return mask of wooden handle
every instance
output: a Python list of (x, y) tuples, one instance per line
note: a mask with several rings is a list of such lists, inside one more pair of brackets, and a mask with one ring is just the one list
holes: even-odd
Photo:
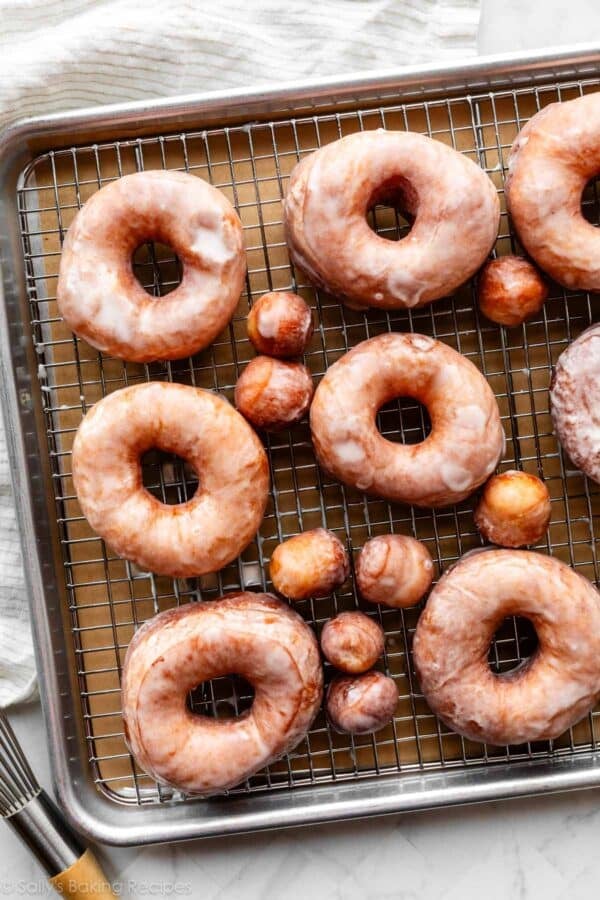
[(50, 879), (50, 883), (62, 896), (71, 900), (115, 900), (115, 895), (108, 880), (104, 874), (92, 852), (88, 849), (83, 854), (72, 866)]

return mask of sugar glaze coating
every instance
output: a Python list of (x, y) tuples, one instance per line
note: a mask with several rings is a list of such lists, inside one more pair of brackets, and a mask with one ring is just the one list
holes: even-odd
[(398, 608), (404, 608), (412, 606), (419, 602), (431, 585), (434, 575), (433, 561), (429, 552), (424, 544), (409, 536), (390, 534), (377, 536), (369, 540), (360, 551), (356, 564), (356, 577), (358, 588), (362, 597), (370, 602)]
[[(320, 465), (337, 479), (360, 490), (394, 501), (429, 507), (450, 505), (468, 496), (493, 472), (504, 450), (504, 437), (497, 402), (484, 377), (472, 363), (447, 345), (423, 335), (394, 333), (381, 335), (360, 343), (329, 368), (317, 388), (311, 408), (310, 419), (314, 447)], [(413, 396), (427, 407), (432, 425), (431, 434), (421, 444), (403, 445), (386, 440), (376, 428), (376, 413), (383, 404), (398, 396)]]
[(505, 185), (507, 205), (520, 239), (529, 254), (543, 270), (566, 287), (600, 291), (600, 231), (584, 218), (581, 209), (582, 195), (587, 182), (600, 172), (600, 92), (594, 92), (566, 102), (550, 104), (532, 117), (515, 139), (509, 158), (509, 170)]
[(575, 465), (593, 480), (600, 483), (600, 324), (596, 324), (585, 330), (560, 356), (556, 365), (550, 389), (550, 404), (555, 433), (563, 447)]
[(259, 353), (282, 358), (299, 356), (304, 352), (313, 332), (313, 322), (311, 309), (300, 296), (292, 292), (276, 291), (262, 295), (253, 305), (249, 313), (247, 326), (249, 339)]
[(336, 730), (354, 734), (362, 734), (375, 732), (385, 727), (392, 720), (398, 701), (398, 691), (394, 681), (379, 671), (372, 671), (356, 676), (339, 676), (333, 679), (328, 689), (326, 697), (326, 709), (329, 720)]
[(384, 652), (384, 632), (380, 625), (360, 611), (345, 611), (326, 621), (321, 634), (321, 648), (324, 656), (331, 664), (341, 671), (352, 674), (358, 674), (366, 671), (372, 667)]
[(314, 388), (310, 371), (301, 363), (278, 360), (265, 356), (257, 356), (247, 365), (236, 383), (234, 400), (236, 407), (255, 427), (269, 431), (279, 431), (292, 426), (302, 419), (308, 410), (313, 396)]
[(350, 567), (348, 555), (345, 547), (335, 534), (322, 528), (318, 528), (300, 533), (279, 544), (273, 552), (269, 566), (272, 583), (276, 590), (284, 596), (294, 600), (306, 599), (312, 596), (321, 596), (330, 593), (342, 584), (348, 578)]
[[(449, 294), (473, 275), (486, 258), (496, 238), (499, 224), (499, 201), (492, 181), (474, 162), (443, 143), (417, 133), (377, 130), (352, 134), (327, 145), (302, 160), (293, 171), (284, 204), (284, 222), (289, 250), (294, 263), (304, 270), (314, 284), (358, 307), (407, 308), (423, 305)], [(367, 211), (378, 202), (391, 199), (415, 218), (409, 236), (399, 241), (389, 241), (371, 231), (366, 219)]]
[(478, 280), (478, 301), (482, 313), (493, 322), (510, 327), (519, 325), (540, 311), (549, 293), (547, 284), (538, 271), (529, 261), (521, 257), (505, 256), (490, 261), (484, 266)]
[[(555, 738), (580, 719), (591, 709), (600, 694), (600, 595), (589, 581), (555, 558), (530, 551), (496, 549), (468, 554), (444, 575), (430, 595), (418, 623), (413, 644), (413, 658), (421, 688), (431, 709), (454, 731), (473, 740), (498, 745), (514, 744)], [(510, 614), (529, 618), (538, 634), (539, 648), (525, 664), (502, 675), (493, 674), (488, 665), (488, 648), (498, 627)]]
[(474, 513), (475, 522), (483, 537), (489, 541), (502, 546), (516, 548), (538, 543), (546, 532), (551, 518), (551, 504), (548, 490), (544, 482), (535, 476), (521, 471), (509, 470), (491, 478), (487, 483)]
[[(265, 450), (253, 430), (224, 398), (207, 391), (175, 383), (150, 382), (117, 390), (97, 403), (84, 418), (74, 440), (72, 461), (74, 485), (83, 512), (93, 529), (120, 555), (146, 570), (175, 577), (189, 577), (219, 570), (238, 555), (253, 538), (263, 518), (268, 495), (269, 469)], [(140, 457), (152, 447), (178, 454), (195, 468), (201, 481), (195, 495), (185, 503), (165, 505), (143, 487)]]
[[(62, 251), (57, 293), (59, 311), (71, 329), (95, 348), (113, 356), (137, 362), (186, 357), (206, 347), (215, 339), (232, 317), (243, 287), (246, 265), (241, 222), (225, 195), (200, 178), (181, 172), (151, 170), (125, 176), (106, 185), (86, 202), (69, 227)], [(134, 250), (147, 240), (157, 240), (172, 246), (183, 266), (182, 283), (166, 296), (158, 299), (148, 294), (135, 278), (131, 261)]]
[[(122, 705), (127, 743), (140, 766), (159, 782), (193, 794), (208, 796), (230, 789), (293, 748), (303, 738), (318, 711), (322, 698), (323, 676), (316, 638), (304, 621), (285, 604), (268, 594), (239, 592), (216, 601), (193, 603), (159, 614), (139, 629), (129, 645), (123, 670)], [(231, 719), (215, 719), (190, 712), (186, 706), (187, 693), (209, 679), (236, 673), (245, 678), (254, 687), (255, 697), (249, 712)]]

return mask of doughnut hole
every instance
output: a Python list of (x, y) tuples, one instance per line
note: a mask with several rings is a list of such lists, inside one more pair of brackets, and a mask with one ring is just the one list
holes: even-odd
[(581, 203), (581, 209), (583, 217), (591, 224), (600, 228), (600, 176), (594, 176), (587, 184), (583, 191)]
[(199, 477), (194, 467), (179, 456), (156, 448), (152, 448), (141, 456), (140, 463), (142, 474), (142, 482), (147, 491), (162, 503), (169, 505), (174, 505), (184, 503), (192, 499), (199, 486)]
[(321, 648), (324, 656), (331, 664), (341, 671), (352, 674), (359, 674), (371, 668), (384, 652), (384, 633), (380, 625), (364, 614), (358, 611), (343, 612), (326, 622), (321, 634)]
[(496, 675), (506, 675), (519, 669), (529, 659), (533, 656), (539, 645), (537, 634), (533, 625), (529, 619), (519, 616), (509, 616), (503, 620), (495, 633), (489, 649), (488, 658), (490, 669)]
[(528, 260), (514, 256), (505, 256), (488, 262), (481, 271), (478, 282), (478, 301), (481, 312), (494, 323), (510, 327), (519, 325), (539, 312), (548, 296), (549, 291), (546, 283), (539, 271)]
[(187, 707), (192, 713), (216, 719), (230, 719), (242, 715), (250, 709), (254, 700), (254, 690), (251, 684), (241, 676), (234, 674), (230, 674), (200, 684), (188, 694), (186, 703)]
[(406, 179), (400, 177), (381, 185), (371, 198), (368, 205), (367, 214), (367, 222), (370, 228), (381, 238), (392, 241), (399, 241), (406, 237), (411, 230), (415, 219), (418, 203), (416, 192)]
[(418, 603), (431, 586), (434, 574), (434, 568), (431, 556), (425, 545), (411, 537), (402, 535), (382, 535), (368, 540), (358, 555), (356, 566), (356, 578), (358, 589), (362, 597), (370, 602), (397, 608), (405, 608), (413, 606)]
[(311, 310), (302, 298), (291, 292), (271, 292), (262, 296), (251, 308), (247, 324), (248, 337), (259, 353), (277, 357), (290, 357), (299, 356), (304, 352), (313, 332), (313, 322)]
[(394, 443), (417, 444), (425, 440), (431, 431), (431, 421), (426, 407), (416, 399), (409, 397), (398, 397), (382, 406), (379, 410), (377, 416), (377, 427), (383, 437)]
[(347, 676), (339, 676), (333, 679), (327, 692), (325, 704), (327, 716), (335, 730), (353, 734), (364, 734), (378, 731), (385, 727), (392, 719), (398, 702), (398, 691), (394, 681), (380, 672), (372, 671), (355, 677)]
[(490, 542), (505, 547), (516, 548), (538, 543), (546, 533), (551, 517), (551, 503), (547, 486), (538, 478), (528, 473), (512, 470), (492, 477), (487, 483), (474, 513), (475, 524), (484, 538)]
[(311, 374), (305, 366), (299, 363), (286, 362), (259, 355), (248, 364), (239, 378), (235, 387), (234, 400), (236, 408), (255, 427), (268, 431), (278, 431), (288, 428), (302, 419), (308, 410), (313, 396), (314, 389)]
[(350, 569), (348, 554), (343, 544), (333, 533), (322, 528), (318, 528), (297, 535), (283, 542), (276, 547), (272, 555), (269, 567), (271, 580), (276, 591), (291, 600), (302, 600), (314, 596), (323, 596), (329, 594), (345, 582), (349, 575)]
[(132, 258), (132, 270), (138, 282), (148, 293), (155, 297), (163, 297), (178, 287), (181, 282), (183, 271), (181, 262), (173, 248), (163, 243), (149, 241), (139, 246), (134, 252)]

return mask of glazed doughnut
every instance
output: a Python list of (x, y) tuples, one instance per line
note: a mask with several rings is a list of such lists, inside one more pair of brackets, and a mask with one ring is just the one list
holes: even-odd
[(516, 548), (537, 543), (542, 539), (548, 527), (551, 516), (551, 503), (548, 490), (544, 482), (535, 476), (521, 471), (509, 470), (491, 478), (487, 483), (474, 513), (475, 523), (483, 537), (493, 543), (507, 547)]
[[(600, 595), (589, 581), (559, 560), (529, 551), (492, 550), (470, 553), (444, 575), (431, 593), (417, 626), (413, 644), (413, 658), (422, 691), (430, 707), (451, 729), (473, 740), (500, 746), (555, 738), (583, 717), (591, 708), (600, 694)], [(534, 625), (540, 645), (528, 661), (504, 674), (493, 674), (488, 663), (488, 651), (494, 634), (505, 618), (512, 615), (526, 617)]]
[(568, 287), (596, 291), (600, 289), (600, 231), (583, 218), (581, 207), (582, 196), (586, 183), (600, 172), (600, 93), (592, 93), (567, 102), (551, 104), (535, 115), (522, 129), (512, 145), (505, 188), (508, 208), (522, 244), (538, 265), (560, 283)]
[(600, 484), (600, 324), (596, 324), (586, 330), (560, 355), (555, 368), (550, 389), (550, 404), (555, 433), (563, 447), (575, 465), (594, 481)]
[(341, 671), (353, 674), (359, 674), (371, 668), (384, 652), (384, 633), (380, 625), (360, 611), (346, 611), (339, 614), (326, 622), (321, 633), (321, 648), (324, 656), (331, 664)]
[[(108, 184), (92, 195), (75, 217), (68, 230), (61, 256), (57, 295), (59, 311), (71, 329), (95, 348), (117, 357), (138, 362), (186, 357), (208, 346), (230, 321), (243, 288), (246, 269), (241, 223), (231, 204), (222, 193), (198, 177), (181, 172), (154, 170), (127, 175)], [(132, 268), (132, 256), (137, 247), (149, 240), (161, 241), (174, 249), (183, 267), (182, 283), (165, 297), (153, 298), (137, 281)]]
[[(360, 490), (394, 501), (429, 507), (450, 505), (468, 496), (491, 474), (503, 452), (504, 438), (498, 406), (487, 381), (473, 364), (450, 347), (423, 335), (394, 333), (381, 335), (360, 343), (329, 368), (317, 388), (311, 408), (310, 421), (315, 452), (322, 467), (337, 479)], [(376, 428), (376, 415), (379, 408), (391, 399), (402, 396), (414, 397), (427, 407), (432, 425), (431, 434), (422, 443), (408, 446), (386, 440)]]
[(350, 567), (347, 551), (335, 534), (322, 528), (318, 528), (298, 534), (279, 544), (272, 553), (269, 567), (272, 583), (276, 590), (284, 596), (294, 600), (306, 599), (312, 596), (323, 596), (330, 593), (345, 582), (349, 575)]
[(328, 689), (326, 697), (326, 709), (329, 720), (337, 731), (355, 734), (362, 734), (375, 732), (386, 726), (392, 720), (398, 701), (398, 691), (394, 681), (377, 670), (353, 677), (341, 676), (334, 678)]
[[(323, 677), (316, 638), (302, 619), (285, 604), (270, 595), (240, 592), (216, 601), (193, 603), (157, 615), (136, 632), (127, 651), (122, 678), (122, 706), (127, 743), (141, 768), (159, 782), (189, 793), (209, 796), (230, 789), (292, 749), (304, 737), (320, 706)], [(251, 710), (235, 718), (223, 719), (196, 714), (186, 708), (186, 695), (204, 681), (235, 673), (246, 679), (255, 690)]]
[(489, 319), (495, 323), (510, 327), (519, 325), (540, 311), (549, 293), (547, 284), (533, 265), (524, 258), (513, 256), (505, 256), (489, 261), (484, 267), (478, 279), (478, 299), (481, 312)]
[[(120, 555), (146, 570), (175, 577), (190, 577), (218, 570), (240, 554), (255, 535), (264, 514), (269, 489), (269, 468), (265, 451), (252, 429), (224, 398), (201, 389), (174, 383), (152, 382), (119, 389), (98, 402), (84, 418), (75, 437), (72, 458), (73, 480), (81, 508), (92, 528)], [(143, 487), (140, 457), (152, 447), (179, 455), (193, 466), (199, 477), (199, 487), (191, 500), (175, 505), (163, 504)]]
[(370, 602), (398, 608), (405, 608), (413, 606), (419, 602), (431, 585), (434, 574), (433, 562), (429, 552), (424, 544), (409, 536), (389, 534), (375, 537), (366, 542), (359, 555), (356, 564), (356, 580), (360, 595)]
[(290, 427), (298, 422), (306, 415), (312, 399), (314, 390), (311, 373), (302, 363), (278, 360), (265, 356), (259, 356), (250, 361), (240, 376), (235, 386), (234, 401), (236, 407), (242, 415), (256, 427), (268, 431), (279, 431)]
[[(442, 143), (416, 133), (378, 130), (351, 134), (320, 149), (303, 159), (293, 171), (284, 204), (284, 225), (291, 258), (316, 285), (357, 307), (407, 308), (424, 305), (453, 292), (476, 272), (495, 243), (499, 222), (499, 200), (491, 180), (474, 162)], [(390, 241), (372, 232), (366, 220), (368, 209), (385, 200), (415, 217), (409, 236), (401, 241)]]
[(260, 297), (250, 310), (247, 323), (248, 337), (258, 352), (277, 357), (290, 357), (299, 356), (304, 352), (313, 332), (313, 323), (311, 310), (301, 297), (291, 292), (270, 292)]

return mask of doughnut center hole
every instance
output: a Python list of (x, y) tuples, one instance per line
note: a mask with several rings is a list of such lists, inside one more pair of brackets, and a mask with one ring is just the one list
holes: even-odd
[(192, 465), (175, 454), (163, 451), (157, 448), (152, 448), (143, 455), (140, 461), (143, 485), (149, 493), (161, 502), (168, 505), (175, 505), (184, 503), (192, 499), (198, 488), (199, 484), (198, 474)]
[(252, 705), (254, 698), (254, 688), (241, 676), (234, 674), (217, 678), (199, 685), (187, 696), (187, 707), (192, 713), (215, 719), (232, 719), (248, 711)]
[(600, 227), (600, 174), (591, 179), (587, 184), (583, 192), (581, 202), (581, 209), (583, 217), (591, 224), (596, 227)]
[(135, 278), (148, 294), (156, 298), (163, 297), (178, 287), (182, 278), (182, 263), (173, 248), (168, 245), (158, 242), (149, 241), (139, 246), (134, 252), (132, 258), (132, 268)]
[(406, 179), (399, 177), (380, 185), (373, 194), (369, 202), (367, 212), (367, 222), (370, 228), (381, 238), (392, 241), (399, 241), (407, 236), (413, 225), (418, 205), (416, 193), (410, 184)]
[(399, 397), (383, 405), (379, 410), (377, 416), (377, 428), (384, 438), (392, 442), (411, 445), (420, 443), (427, 438), (431, 430), (431, 421), (426, 407), (417, 400), (409, 397)]
[(524, 661), (533, 656), (538, 647), (538, 638), (534, 626), (528, 619), (518, 616), (509, 616), (502, 622), (496, 631), (489, 650), (488, 661), (491, 671), (497, 675), (504, 675), (517, 669)]

